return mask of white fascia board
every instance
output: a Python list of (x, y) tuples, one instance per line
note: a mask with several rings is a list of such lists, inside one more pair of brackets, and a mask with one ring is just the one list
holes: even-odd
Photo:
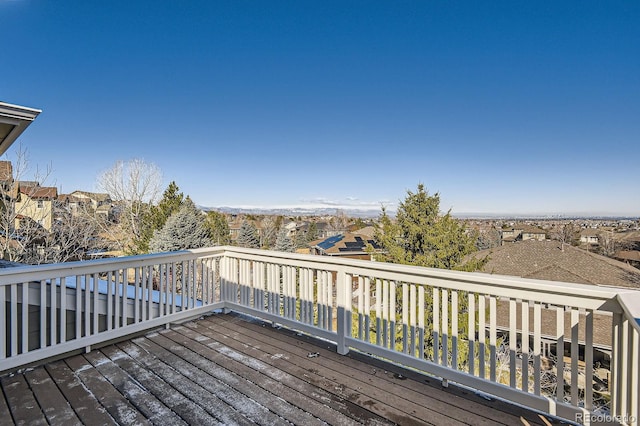
[(41, 110), (0, 102), (0, 123), (6, 123), (14, 126), (13, 128), (0, 144), (0, 155), (4, 154), (8, 149), (41, 112)]

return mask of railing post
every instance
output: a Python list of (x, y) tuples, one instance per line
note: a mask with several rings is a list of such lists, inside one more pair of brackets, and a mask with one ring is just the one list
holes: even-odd
[(223, 313), (226, 314), (230, 313), (232, 311), (225, 305), (229, 298), (229, 265), (230, 261), (229, 257), (225, 254), (220, 261), (220, 296), (222, 301), (224, 302)]
[(337, 352), (342, 355), (345, 355), (350, 351), (346, 342), (346, 337), (351, 337), (351, 284), (347, 278), (347, 274), (343, 268), (340, 268), (337, 272), (336, 294), (337, 302)]

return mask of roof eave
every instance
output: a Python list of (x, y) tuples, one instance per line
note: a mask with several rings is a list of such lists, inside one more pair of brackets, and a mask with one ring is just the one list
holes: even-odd
[(3, 155), (15, 141), (34, 120), (41, 112), (41, 110), (0, 102), (0, 123), (5, 123), (15, 126), (0, 143), (0, 155)]

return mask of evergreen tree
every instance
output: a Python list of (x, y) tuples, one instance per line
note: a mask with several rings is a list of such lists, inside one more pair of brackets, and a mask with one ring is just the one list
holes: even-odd
[(276, 238), (275, 245), (274, 249), (278, 251), (289, 252), (294, 252), (295, 248), (293, 242), (289, 236), (288, 237), (288, 232), (286, 228), (282, 227), (279, 231)]
[(224, 214), (216, 211), (208, 211), (206, 218), (206, 225), (210, 232), (212, 240), (215, 245), (229, 245), (231, 242), (230, 233), (230, 229), (226, 218)]
[(255, 226), (249, 222), (245, 220), (242, 224), (238, 234), (237, 241), (236, 241), (238, 246), (248, 248), (260, 248), (260, 243), (259, 238), (257, 230)]
[[(390, 218), (383, 209), (380, 224), (375, 227), (374, 239), (380, 248), (380, 252), (374, 251), (370, 245), (368, 250), (376, 260), (397, 263), (439, 268), (469, 271), (478, 270), (487, 259), (481, 259), (464, 262), (465, 256), (476, 251), (477, 236), (467, 231), (464, 225), (453, 218), (448, 211), (444, 216), (440, 212), (440, 194), (429, 195), (421, 183), (416, 193), (408, 191), (405, 200), (400, 203), (395, 221)], [(458, 331), (460, 339), (465, 340), (468, 333), (468, 294), (459, 291), (458, 308)], [(457, 348), (461, 367), (467, 362), (468, 346), (461, 345)], [(433, 348), (434, 341), (432, 334), (426, 334), (425, 339), (425, 348)], [(432, 328), (432, 316), (426, 311), (424, 321), (428, 331)], [(427, 291), (425, 295), (427, 307), (431, 305), (431, 292)], [(396, 311), (396, 323), (401, 324), (400, 316), (402, 312)], [(397, 297), (402, 298), (401, 289), (399, 285)], [(431, 349), (427, 352), (432, 356)]]
[(170, 216), (178, 211), (184, 202), (184, 194), (179, 192), (179, 188), (173, 180), (164, 192), (162, 198), (157, 205), (151, 206), (144, 212), (141, 227), (140, 236), (133, 239), (131, 250), (132, 254), (137, 254), (148, 253), (150, 250), (150, 242), (155, 232), (161, 229), (165, 224)]
[(309, 224), (306, 234), (306, 241), (307, 243), (317, 239), (318, 237), (318, 232), (317, 225), (315, 221), (314, 221)]
[(303, 248), (307, 246), (307, 233), (305, 230), (301, 229), (296, 232), (295, 239), (295, 247), (298, 248)]
[(400, 203), (395, 221), (390, 218), (384, 209), (374, 235), (375, 241), (382, 250), (373, 254), (377, 260), (395, 263), (407, 264), (446, 269), (450, 269), (471, 271), (479, 269), (483, 265), (483, 260), (473, 260), (463, 264), (464, 257), (477, 250), (475, 243), (477, 239), (473, 234), (468, 232), (463, 224), (453, 218), (449, 212), (443, 215), (440, 212), (440, 194), (429, 195), (421, 183), (416, 193), (407, 190), (407, 196), (404, 201)]
[(205, 225), (205, 219), (201, 212), (188, 197), (178, 211), (169, 217), (164, 225), (160, 230), (156, 230), (149, 243), (150, 250), (153, 252), (162, 252), (207, 247), (213, 245), (209, 230)]

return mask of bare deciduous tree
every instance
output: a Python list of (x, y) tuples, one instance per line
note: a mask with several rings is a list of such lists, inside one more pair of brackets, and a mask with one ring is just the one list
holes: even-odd
[(266, 216), (261, 222), (262, 231), (261, 238), (261, 246), (267, 248), (271, 248), (275, 244), (278, 231), (277, 222), (276, 217), (272, 216)]
[[(120, 222), (129, 240), (139, 238), (141, 234), (141, 223), (147, 209), (158, 201), (161, 192), (162, 180), (162, 173), (158, 166), (140, 159), (133, 159), (126, 162), (118, 161), (109, 169), (101, 173), (97, 178), (97, 186), (99, 190), (108, 193), (119, 206)], [(126, 242), (123, 247), (128, 247)]]
[(501, 245), (501, 239), (500, 232), (496, 228), (492, 228), (488, 230), (483, 230), (478, 233), (478, 237), (476, 245), (478, 250), (482, 250), (487, 249), (498, 247)]
[(337, 209), (335, 215), (331, 219), (329, 223), (329, 228), (332, 232), (337, 233), (343, 233), (347, 231), (350, 222), (350, 218), (346, 215), (344, 211), (340, 209)]
[(57, 202), (54, 207), (54, 218), (52, 227), (35, 248), (29, 251), (30, 258), (29, 263), (56, 263), (88, 259), (95, 251), (105, 248), (106, 243), (98, 236), (101, 228), (101, 223), (105, 221), (104, 217), (95, 214), (94, 210), (87, 208), (82, 208), (72, 212)]
[(575, 227), (573, 223), (567, 223), (560, 225), (556, 226), (551, 234), (552, 238), (560, 242), (561, 242), (561, 250), (564, 251), (565, 244), (573, 244), (576, 238), (577, 233)]
[(598, 234), (598, 238), (599, 246), (601, 253), (605, 256), (610, 257), (614, 256), (617, 250), (619, 245), (617, 240), (614, 235), (614, 231), (604, 230)]
[(49, 177), (51, 173), (51, 166), (47, 167), (44, 171), (36, 167), (31, 180), (26, 181), (25, 177), (30, 171), (27, 151), (20, 145), (14, 155), (14, 160), (2, 160), (0, 182), (0, 248), (4, 259), (16, 262), (28, 262), (30, 258), (28, 252), (46, 237), (47, 231), (45, 224), (49, 223), (52, 219), (51, 209), (41, 208), (33, 208), (38, 204), (27, 201), (36, 198), (35, 194), (41, 190), (41, 186)]

